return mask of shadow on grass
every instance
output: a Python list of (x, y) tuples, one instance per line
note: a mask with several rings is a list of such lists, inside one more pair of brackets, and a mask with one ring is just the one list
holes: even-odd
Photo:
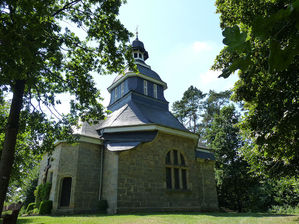
[(150, 215), (157, 215), (161, 216), (166, 215), (193, 215), (191, 216), (202, 215), (218, 217), (225, 217), (229, 218), (229, 217), (233, 218), (234, 217), (238, 218), (243, 217), (252, 217), (256, 218), (269, 217), (280, 217), (293, 216), (297, 216), (293, 214), (283, 214), (263, 213), (248, 213), (220, 212), (153, 212), (151, 213), (131, 213), (121, 214), (117, 214), (118, 216), (127, 215), (145, 216)]

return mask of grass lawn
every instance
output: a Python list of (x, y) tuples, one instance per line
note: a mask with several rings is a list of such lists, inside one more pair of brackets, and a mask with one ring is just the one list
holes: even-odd
[(279, 215), (256, 213), (183, 213), (153, 213), (149, 214), (137, 213), (136, 214), (116, 215), (100, 215), (68, 216), (59, 216), (55, 217), (51, 216), (43, 216), (21, 217), (19, 219), (18, 224), (88, 224), (155, 224), (194, 224), (192, 223), (201, 224), (246, 224), (292, 224), (299, 223), (299, 215)]

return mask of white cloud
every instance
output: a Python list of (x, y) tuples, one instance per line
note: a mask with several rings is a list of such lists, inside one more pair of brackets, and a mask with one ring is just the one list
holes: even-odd
[(222, 72), (218, 71), (208, 70), (208, 71), (201, 73), (198, 76), (198, 78), (196, 82), (198, 87), (204, 92), (208, 92), (210, 90), (214, 90), (218, 92), (231, 89), (233, 88), (234, 84), (238, 79), (238, 78), (237, 74), (233, 74), (228, 78), (225, 79), (221, 77), (222, 78), (218, 78), (221, 73)]
[(203, 73), (199, 75), (199, 81), (203, 86), (208, 85), (210, 85), (218, 81), (218, 76), (222, 73), (219, 71), (208, 70), (208, 71)]
[(196, 53), (200, 53), (205, 51), (209, 51), (213, 50), (214, 47), (211, 42), (205, 42), (195, 41), (192, 45), (192, 50)]

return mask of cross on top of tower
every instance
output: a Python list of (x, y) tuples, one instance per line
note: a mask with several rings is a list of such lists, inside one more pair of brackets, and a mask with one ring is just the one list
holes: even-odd
[(138, 24), (136, 27), (136, 38), (138, 41)]

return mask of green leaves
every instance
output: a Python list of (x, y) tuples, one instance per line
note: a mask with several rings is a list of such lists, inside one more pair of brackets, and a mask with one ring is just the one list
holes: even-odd
[[(119, 0), (104, 1), (100, 0), (73, 1), (61, 0), (33, 1), (35, 0), (11, 1), (5, 0), (0, 3), (0, 72), (0, 101), (3, 102), (3, 95), (8, 93), (13, 95), (12, 88), (17, 80), (23, 80), (26, 84), (20, 121), (20, 132), (17, 137), (17, 141), (14, 170), (14, 177), (26, 175), (25, 170), (37, 160), (39, 155), (53, 150), (55, 140), (62, 139), (72, 142), (74, 138), (71, 127), (77, 124), (79, 117), (84, 121), (98, 120), (104, 117), (104, 108), (100, 102), (101, 98), (99, 92), (95, 86), (95, 82), (91, 73), (96, 71), (102, 74), (117, 72), (121, 72), (127, 62), (132, 66), (132, 56), (128, 42), (131, 34), (121, 23), (116, 16), (123, 1)], [(63, 94), (71, 97), (70, 103), (71, 111), (67, 114), (60, 114), (56, 107), (60, 102), (59, 97)], [(0, 129), (4, 129), (7, 120), (6, 115), (0, 118)], [(5, 197), (2, 193), (0, 194), (0, 206)], [(13, 147), (6, 147), (8, 151), (12, 154), (14, 151)], [(63, 27), (77, 27), (76, 31), (67, 29)], [(0, 141), (4, 140), (4, 134), (0, 134)], [(5, 192), (3, 183), (0, 188)], [(9, 160), (2, 164), (11, 164)], [(3, 165), (6, 166), (10, 171), (10, 165)]]
[(202, 101), (206, 94), (203, 94), (200, 90), (193, 86), (190, 86), (184, 93), (184, 94), (181, 100), (174, 102), (172, 109), (174, 113), (174, 114), (179, 120), (182, 123), (191, 131), (195, 133), (198, 131), (198, 127), (199, 125), (198, 121), (200, 117), (200, 113), (202, 108)]
[[(223, 43), (228, 46), (224, 50), (227, 51), (233, 54), (242, 54), (242, 53), (250, 51), (250, 45), (248, 41), (246, 41), (248, 37), (248, 36), (247, 32), (241, 32), (238, 26), (236, 25), (234, 26), (225, 28), (222, 34), (224, 35)], [(234, 72), (239, 69), (243, 70), (247, 68), (250, 64), (250, 58), (246, 55), (248, 54), (243, 54), (245, 55), (240, 56), (233, 61), (230, 65), (222, 70), (222, 74), (219, 77), (227, 78)]]
[(249, 0), (239, 1), (222, 0), (216, 2), (218, 12), (221, 12), (221, 23), (224, 29), (224, 43), (227, 45), (216, 59), (213, 69), (223, 70), (220, 77), (228, 77), (234, 72), (238, 71), (240, 80), (235, 85), (233, 98), (243, 103), (246, 110), (241, 129), (248, 140), (253, 146), (248, 148), (246, 159), (252, 162), (252, 168), (259, 167), (259, 173), (267, 173), (272, 176), (291, 175), (299, 172), (299, 166), (298, 161), (299, 153), (293, 149), (298, 148), (298, 125), (294, 120), (299, 120), (298, 106), (298, 91), (299, 81), (298, 77), (299, 63), (298, 59), (299, 53), (299, 0), (287, 1), (280, 0), (270, 1), (253, 1)]
[(238, 26), (235, 26), (231, 27), (226, 27), (222, 33), (224, 37), (223, 42), (226, 45), (228, 45), (228, 50), (231, 51), (238, 50), (244, 48), (244, 44), (247, 38), (247, 33), (245, 32), (240, 32), (240, 30)]

